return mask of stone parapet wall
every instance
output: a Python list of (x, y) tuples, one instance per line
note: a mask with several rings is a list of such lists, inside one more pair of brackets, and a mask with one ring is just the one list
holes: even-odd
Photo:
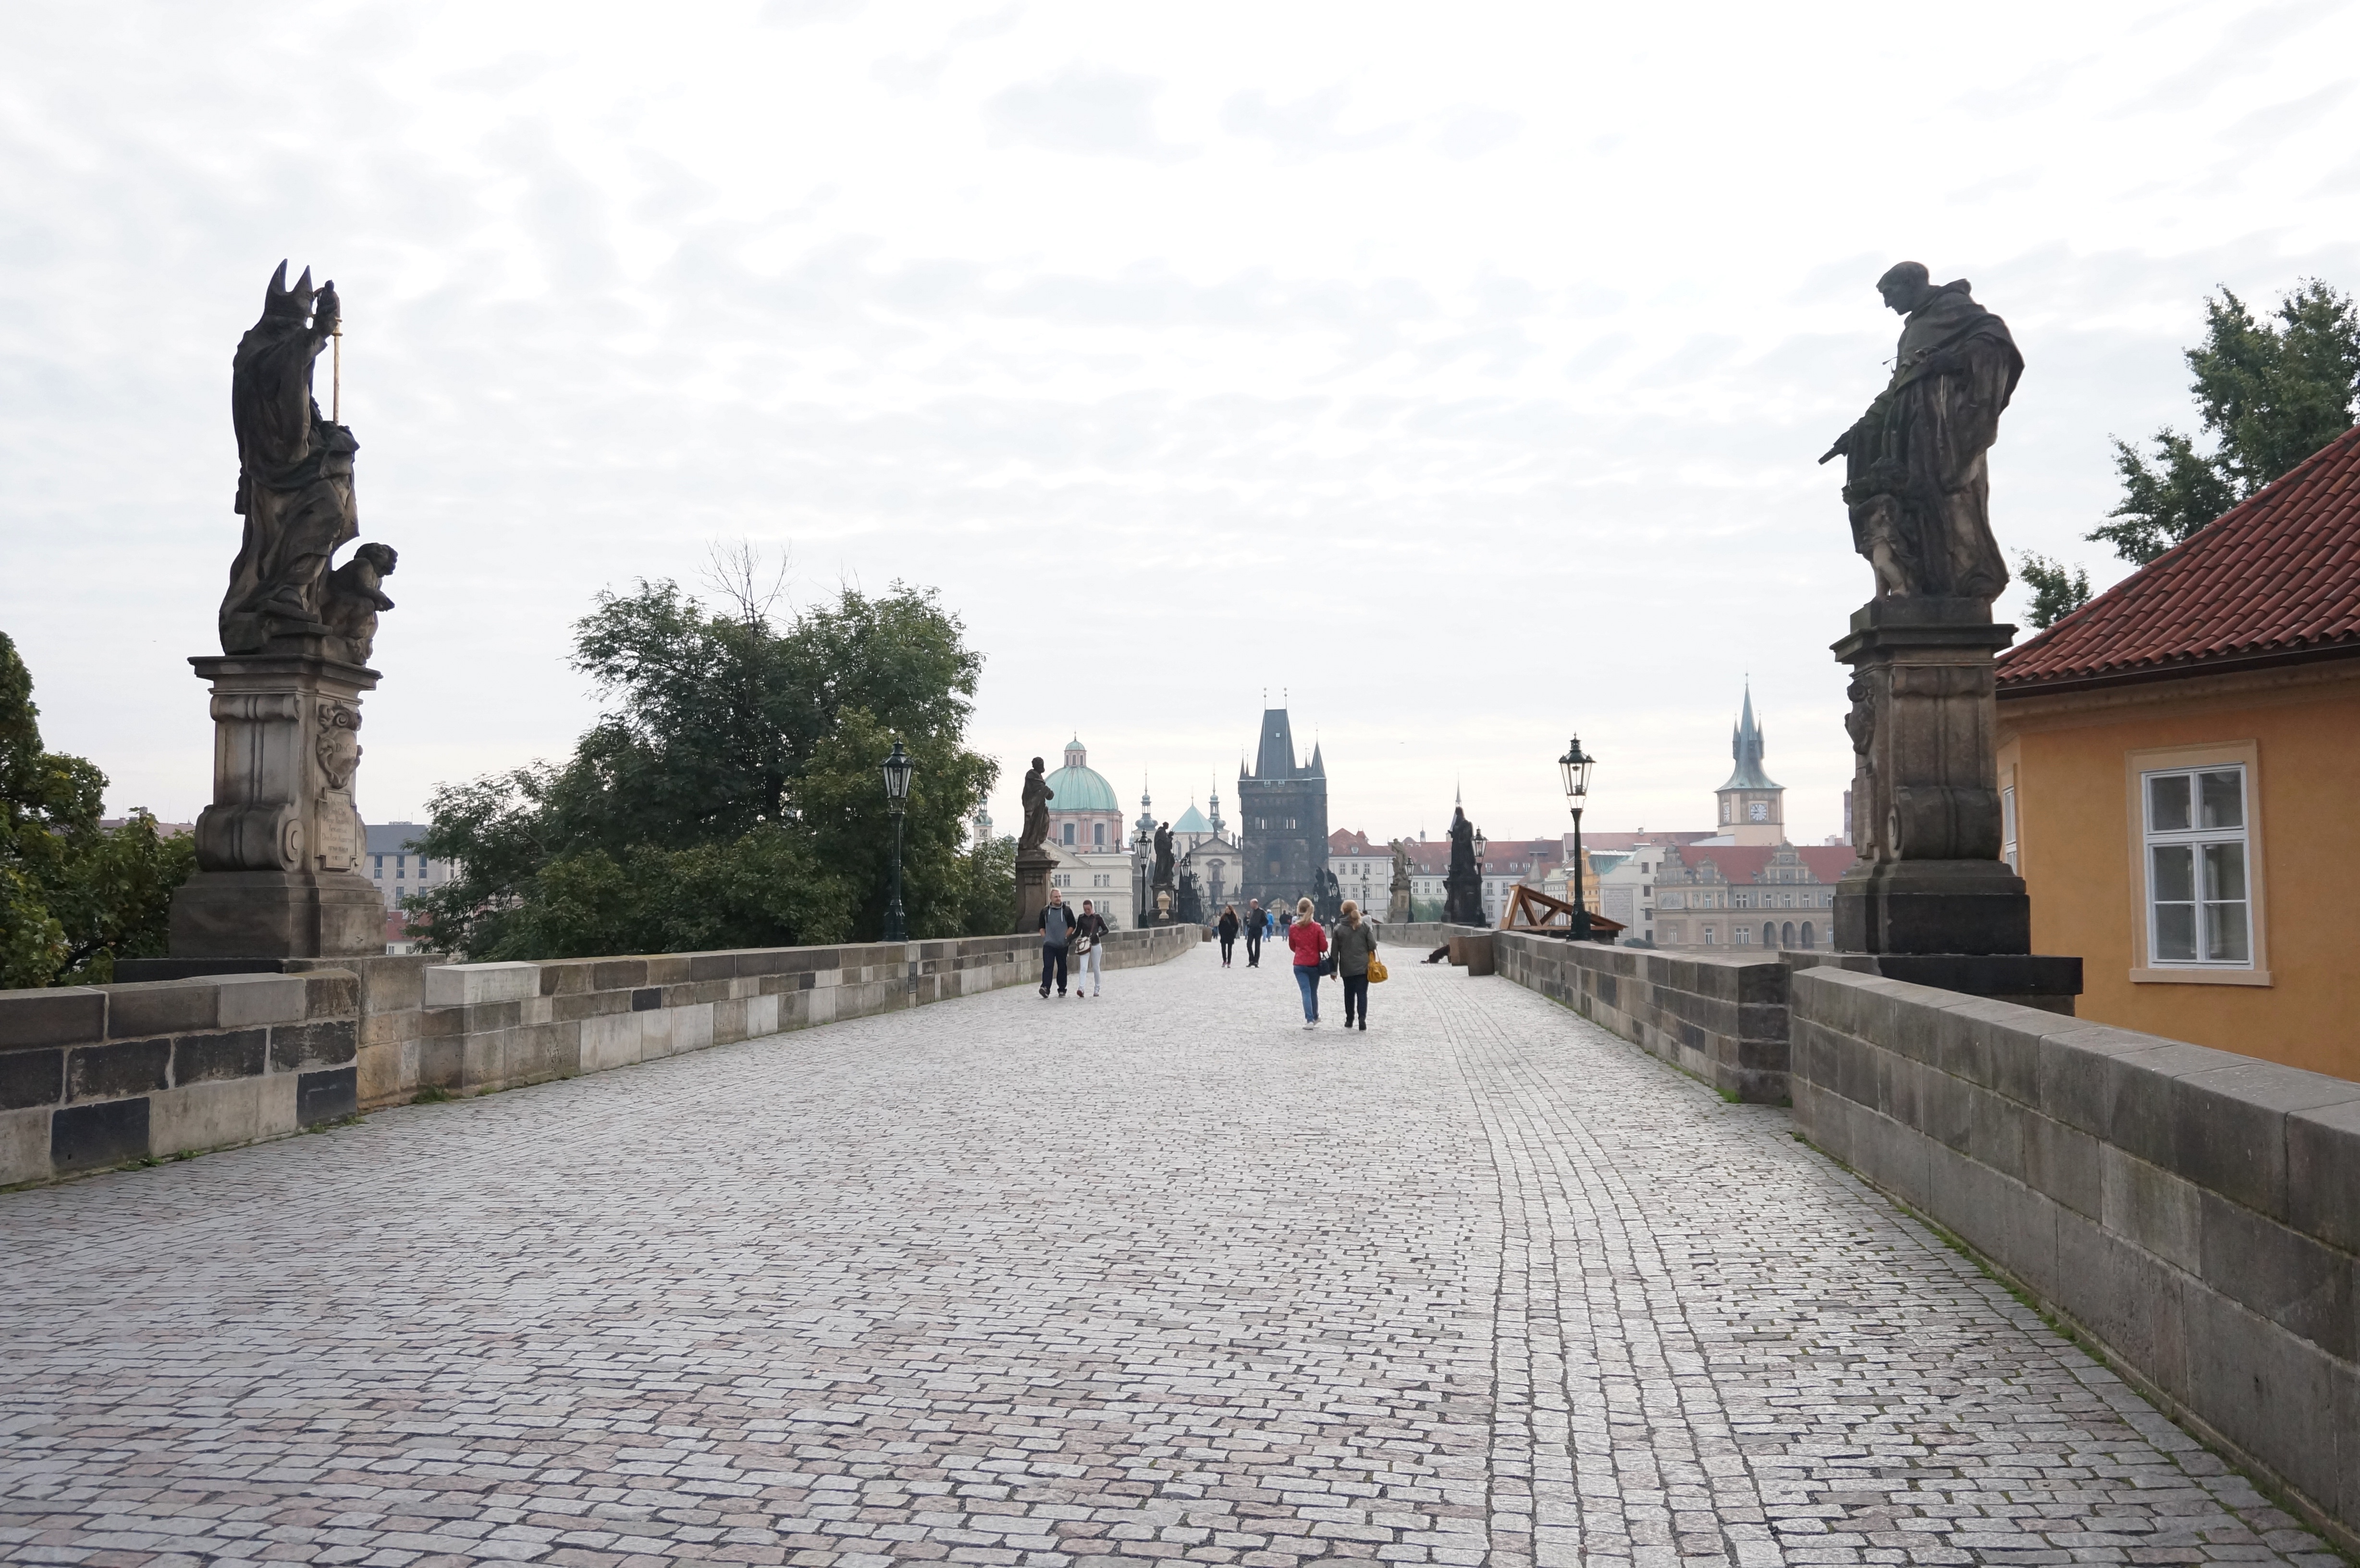
[(0, 992), (0, 1186), (46, 1181), (74, 1172), (287, 1134), (349, 1115), (356, 1108), (360, 985), (350, 971), (326, 968), (302, 975), (239, 975), (140, 984)]
[(1510, 931), (1491, 932), (1497, 974), (1549, 997), (1747, 1104), (1784, 1104), (1789, 1095), (1788, 965), (1776, 957), (1745, 958), (1623, 948)]
[(1820, 966), (1793, 978), (1795, 1116), (1814, 1143), (1960, 1237), (2085, 1334), (2151, 1396), (2278, 1481), (2348, 1549), (2360, 1543), (2360, 1083), (2005, 1003)]
[[(1008, 937), (509, 964), (440, 965), (424, 970), (420, 1037), (402, 1060), (406, 1080), (393, 1099), (427, 1088), (466, 1094), (602, 1070), (711, 1046), (1038, 981), (1039, 938)], [(1202, 928), (1185, 925), (1109, 933), (1103, 958), (1109, 969), (1164, 962), (1202, 943)]]
[[(279, 1135), (431, 1092), (475, 1094), (617, 1067), (693, 1050), (1038, 981), (1039, 938), (1016, 936), (526, 963), (449, 964), (423, 955), (290, 962), (289, 972), (84, 987), (0, 992), (0, 1187)], [(1202, 943), (1203, 928), (1188, 925), (1110, 933), (1103, 958), (1110, 970), (1170, 961)]]

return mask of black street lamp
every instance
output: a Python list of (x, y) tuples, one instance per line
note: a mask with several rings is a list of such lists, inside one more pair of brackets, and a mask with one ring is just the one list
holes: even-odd
[(1590, 773), (1596, 759), (1583, 753), (1577, 735), (1570, 740), (1568, 752), (1558, 760), (1574, 827), (1572, 902), (1574, 907), (1570, 919), (1570, 941), (1589, 941), (1591, 933), (1582, 885), (1582, 852), (1580, 828)]
[(1486, 894), (1488, 890), (1483, 874), (1484, 861), (1487, 841), (1483, 833), (1478, 826), (1473, 832), (1472, 842), (1477, 877), (1475, 912), (1486, 922), (1492, 918), (1487, 905)]
[(893, 821), (893, 840), (888, 901), (884, 915), (882, 940), (894, 942), (907, 942), (908, 934), (902, 895), (902, 844), (903, 823), (915, 762), (908, 757), (900, 739), (896, 737), (891, 752), (881, 766), (889, 810)]

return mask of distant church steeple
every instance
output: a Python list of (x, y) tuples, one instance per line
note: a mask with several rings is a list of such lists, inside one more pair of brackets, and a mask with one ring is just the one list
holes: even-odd
[(1784, 842), (1783, 788), (1766, 777), (1762, 765), (1765, 748), (1763, 734), (1751, 705), (1750, 680), (1746, 684), (1741, 713), (1732, 730), (1732, 755), (1735, 765), (1730, 779), (1717, 791), (1720, 832), (1741, 844), (1776, 844)]

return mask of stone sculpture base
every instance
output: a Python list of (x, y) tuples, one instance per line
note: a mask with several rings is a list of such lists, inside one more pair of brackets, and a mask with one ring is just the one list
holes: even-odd
[(200, 816), (195, 832), (199, 872), (174, 896), (169, 950), (173, 960), (305, 958), (382, 955), (386, 905), (375, 886), (357, 870), (366, 836), (354, 802), (362, 692), (375, 689), (377, 672), (332, 657), (323, 627), (320, 633), (281, 637), (262, 653), (194, 658), (191, 664), (212, 686), (211, 712), (216, 726), (213, 802)]
[(1037, 931), (1041, 914), (1048, 903), (1049, 878), (1056, 862), (1054, 856), (1044, 848), (1037, 847), (1018, 852), (1015, 862), (1018, 909), (1016, 934), (1029, 934)]
[(1833, 964), (1912, 983), (2070, 1013), (2082, 985), (2080, 958), (2032, 954), (2027, 887), (1999, 855), (2002, 827), (1994, 746), (1994, 655), (2012, 640), (2014, 627), (1992, 623), (1988, 603), (1978, 599), (1888, 598), (1862, 607), (1834, 653), (1854, 669), (1851, 728), (1859, 749), (1853, 793), (1852, 839), (1863, 857), (1840, 877), (1832, 900)]
[(1850, 727), (1857, 750), (1852, 835), (1862, 859), (1841, 878), (1833, 901), (1833, 936), (1841, 952), (1915, 953), (2027, 953), (2029, 947), (2028, 903), (2022, 880), (2001, 859), (2001, 805), (1995, 786), (1994, 655), (2011, 642), (2015, 627), (1993, 624), (1988, 603), (1980, 599), (1889, 598), (1874, 601), (1852, 615), (1850, 634), (1832, 647), (1838, 659), (1853, 667)]
[(1858, 863), (1841, 877), (1832, 899), (1833, 945), (1841, 952), (1884, 953), (2027, 953), (2030, 951), (2029, 904), (2024, 883), (2003, 861), (1956, 860)]

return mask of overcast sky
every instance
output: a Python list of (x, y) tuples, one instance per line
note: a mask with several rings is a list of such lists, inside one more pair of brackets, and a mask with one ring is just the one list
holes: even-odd
[(714, 539), (789, 550), (799, 600), (903, 580), (937, 588), (988, 659), (973, 738), (1006, 768), (993, 811), (1005, 827), (1025, 759), (1079, 733), (1129, 805), (1149, 776), (1160, 815), (1232, 780), (1267, 691), (1326, 751), (1333, 825), (1439, 833), (1456, 786), (1494, 837), (1560, 830), (1555, 758), (1574, 728), (1599, 757), (1590, 826), (1705, 826), (1748, 672), (1797, 842), (1834, 833), (1851, 764), (1831, 643), (1871, 587), (1820, 452), (1880, 386), (1897, 328), (1872, 285), (1891, 261), (1917, 257), (2007, 318), (2029, 365), (1991, 461), (2000, 541), (2123, 570), (2081, 536), (2114, 502), (2107, 438), (2192, 422), (2181, 358), (2219, 285), (2267, 304), (2304, 275), (2360, 288), (2360, 9), (2349, 5), (43, 5), (0, 7), (0, 621), (32, 666), (48, 742), (105, 768), (110, 802), (186, 821), (209, 799), (210, 721), (186, 657), (214, 650), (214, 615), (237, 539), (228, 360), (281, 256), (335, 279), (345, 301), (344, 413), (358, 435), (363, 535), (400, 550), (366, 714), (360, 803), (371, 821), (420, 816), (435, 784), (567, 751), (595, 703), (566, 662), (570, 626), (600, 588), (698, 573)]

